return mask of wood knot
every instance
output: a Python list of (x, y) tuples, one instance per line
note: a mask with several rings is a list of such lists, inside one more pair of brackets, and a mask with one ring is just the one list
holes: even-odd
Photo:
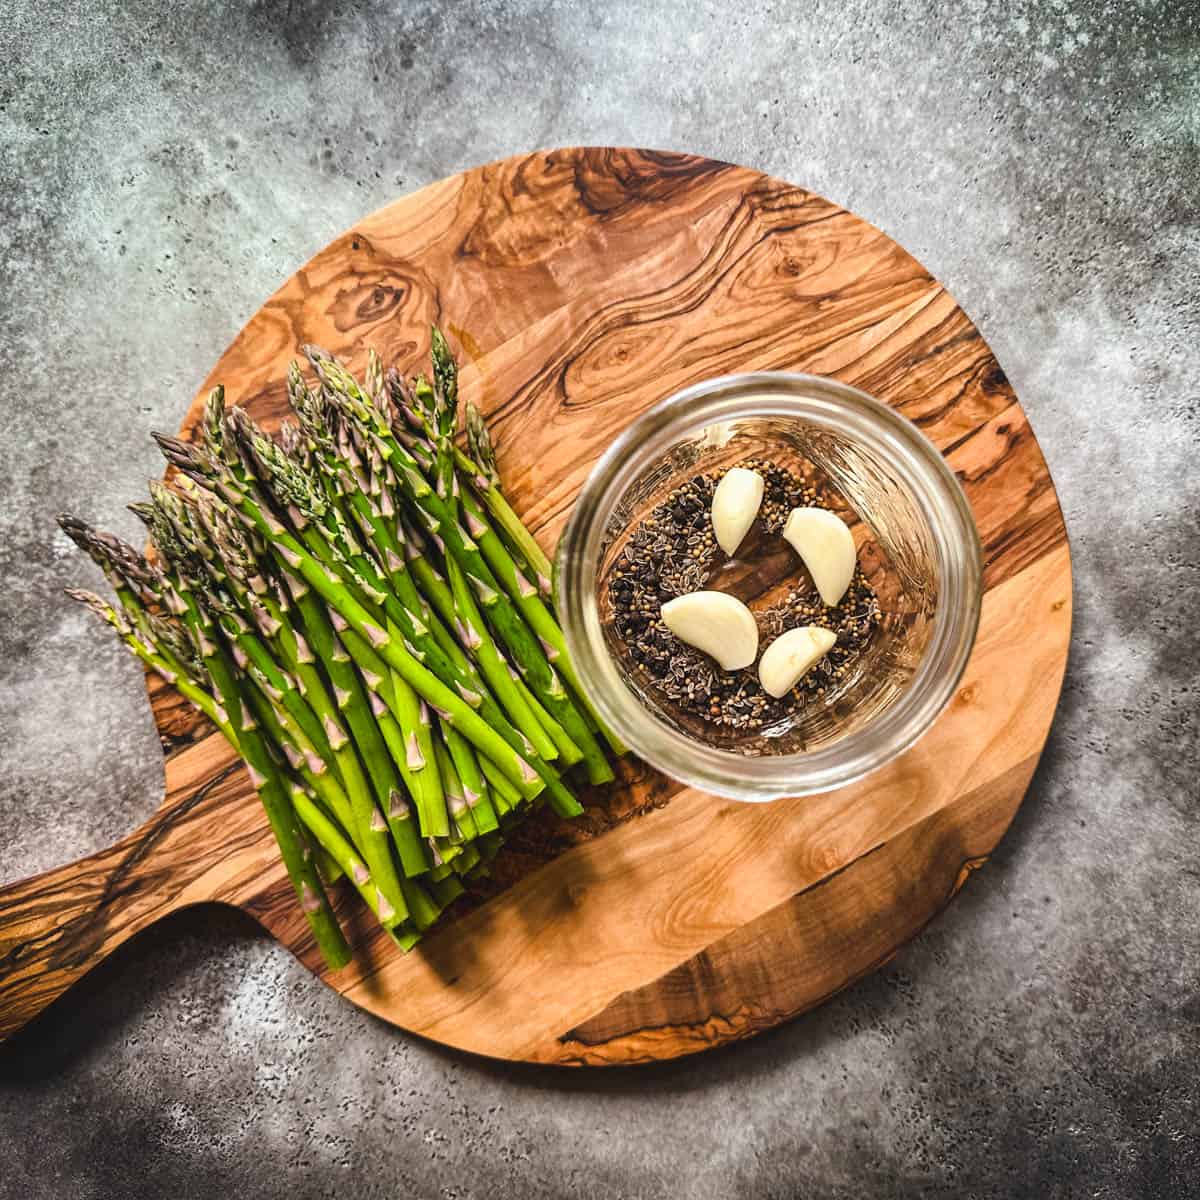
[(1056, 612), (1061, 610), (1066, 603), (1064, 599), (1059, 599), (1052, 604), (1052, 611)]
[(961, 704), (970, 704), (974, 702), (976, 698), (978, 689), (976, 684), (970, 684), (960, 690), (958, 694), (958, 699)]
[(360, 320), (376, 320), (391, 310), (399, 306), (404, 296), (403, 288), (377, 284), (371, 288), (369, 294), (362, 299), (355, 310)]

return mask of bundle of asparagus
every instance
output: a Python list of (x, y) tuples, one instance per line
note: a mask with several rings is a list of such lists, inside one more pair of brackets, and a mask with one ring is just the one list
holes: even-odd
[(196, 443), (154, 435), (175, 471), (169, 483), (151, 483), (150, 501), (130, 506), (150, 529), (154, 559), (73, 517), (60, 517), (63, 530), (100, 565), (116, 594), (116, 606), (89, 592), (69, 590), (108, 622), (132, 652), (208, 716), (245, 760), (316, 941), (331, 968), (352, 957), (324, 887), (344, 875), (399, 946), (408, 949), (462, 891), (462, 880), (487, 869), (512, 823), (543, 801), (564, 818), (582, 812), (563, 775), (575, 766), (594, 784), (614, 777), (599, 743), (601, 727), (571, 666), (552, 607), (550, 562), (503, 496), (488, 432), (477, 410), (467, 405), (468, 454), (455, 445), (459, 374), (445, 338), (432, 330), (432, 376), (406, 380), (371, 351), (362, 384), (338, 360), (315, 346), (304, 347), (314, 382), (293, 361), (286, 386), (294, 413), (272, 440), (239, 408), (226, 409), (221, 387), (210, 394)]

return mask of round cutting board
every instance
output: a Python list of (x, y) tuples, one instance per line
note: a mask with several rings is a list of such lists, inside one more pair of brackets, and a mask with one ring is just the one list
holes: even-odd
[[(214, 898), (246, 909), (348, 1000), (395, 1024), (451, 1046), (504, 1059), (595, 1065), (666, 1059), (746, 1037), (806, 1010), (882, 963), (944, 907), (999, 841), (1023, 795), (1047, 735), (1065, 668), (1071, 616), (1071, 574), (1065, 529), (1050, 476), (1024, 413), (988, 346), (954, 300), (911, 256), (870, 224), (811, 192), (738, 166), (677, 154), (602, 148), (540, 152), (494, 163), (436, 183), (366, 218), (300, 269), (257, 313), (218, 362), (182, 426), (194, 429), (202, 397), (214, 383), (270, 426), (286, 413), (285, 370), (301, 343), (316, 342), (362, 369), (370, 345), (406, 370), (426, 362), (431, 322), (447, 331), (464, 364), (461, 388), (488, 416), (509, 497), (550, 551), (597, 456), (638, 413), (677, 389), (720, 373), (786, 369), (835, 376), (896, 406), (942, 449), (967, 492), (984, 546), (986, 591), (977, 646), (956, 697), (930, 733), (892, 766), (835, 794), (747, 806), (684, 788), (629, 757), (618, 766), (618, 784), (584, 792), (585, 816), (572, 824), (538, 816), (498, 858), (495, 878), (466, 898), (416, 951), (403, 956), (345, 904), (357, 958), (349, 969), (326, 975), (298, 915), (255, 796), (227, 746), (154, 677), (148, 685), (166, 756), (166, 802), (147, 825), (100, 855), (0, 893), (0, 1034), (22, 1022), (120, 941), (171, 909)], [(64, 895), (61, 917), (40, 942), (31, 931)]]

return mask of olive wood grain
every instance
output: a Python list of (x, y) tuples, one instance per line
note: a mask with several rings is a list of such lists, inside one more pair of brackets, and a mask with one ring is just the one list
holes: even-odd
[(166, 797), (155, 817), (108, 851), (0, 890), (0, 1038), (23, 1025), (112, 949), (166, 912), (206, 900), (242, 907), (347, 999), (394, 1023), (454, 1047), (502, 1058), (588, 1066), (666, 1059), (750, 1036), (811, 1007), (883, 962), (934, 917), (991, 852), (1019, 804), (1049, 730), (1065, 665), (1071, 618), (1071, 571), (1062, 516), (1039, 446), (1003, 372), (963, 310), (921, 266), (879, 230), (819, 196), (747, 169), (684, 155), (617, 149), (569, 149), (510, 158), (436, 183), (370, 216), (310, 260), (260, 309), (218, 362), (182, 424), (185, 435), (196, 426), (201, 398), (216, 381), (269, 427), (285, 414), (284, 370), (302, 342), (315, 341), (362, 368), (369, 344), (407, 369), (426, 359), (431, 321), (445, 327), (465, 360), (461, 389), (488, 414), (508, 492), (545, 547), (551, 550), (591, 463), (636, 413), (680, 387), (729, 371), (789, 369), (832, 375), (896, 405), (943, 450), (969, 496), (984, 545), (986, 589), (978, 643), (956, 698), (923, 741), (886, 769), (835, 794), (743, 806), (682, 787), (630, 757), (619, 763), (617, 785), (584, 792), (585, 817), (568, 825), (539, 815), (502, 852), (492, 879), (475, 887), (417, 951), (403, 956), (342, 896), (357, 961), (337, 974), (325, 973), (291, 896), (248, 780), (219, 737), (155, 677), (147, 685), (165, 751)]

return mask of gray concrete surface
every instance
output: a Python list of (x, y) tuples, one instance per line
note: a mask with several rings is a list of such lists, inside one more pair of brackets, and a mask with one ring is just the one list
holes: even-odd
[(814, 188), (874, 221), (918, 256), (976, 318), (1027, 406), (1060, 488), (1075, 555), (1077, 624), (1063, 708), (1030, 795), (994, 862), (940, 921), (886, 969), (807, 1018), (735, 1050), (654, 1071), (584, 1076), (509, 1069), (453, 1055), (387, 1028), (338, 1001), (247, 922), (210, 910), (181, 917), (141, 939), (0, 1055), (0, 1197), (660, 1197), (1200, 1197), (1200, 870), (1197, 866), (1200, 676), (1200, 385), (1200, 8), (1191, 0), (1023, 3), (994, 0), (811, 0), (807, 3), (391, 4), (7, 0), (0, 18), (0, 566), (0, 880), (19, 877), (104, 845), (153, 810), (162, 778), (138, 671), (59, 591), (88, 573), (52, 524), (64, 507), (133, 534), (122, 505), (159, 466), (148, 431), (175, 426), (193, 389), (245, 319), (299, 263), (362, 213), (455, 169), (543, 144), (616, 143), (687, 149), (752, 165)]

